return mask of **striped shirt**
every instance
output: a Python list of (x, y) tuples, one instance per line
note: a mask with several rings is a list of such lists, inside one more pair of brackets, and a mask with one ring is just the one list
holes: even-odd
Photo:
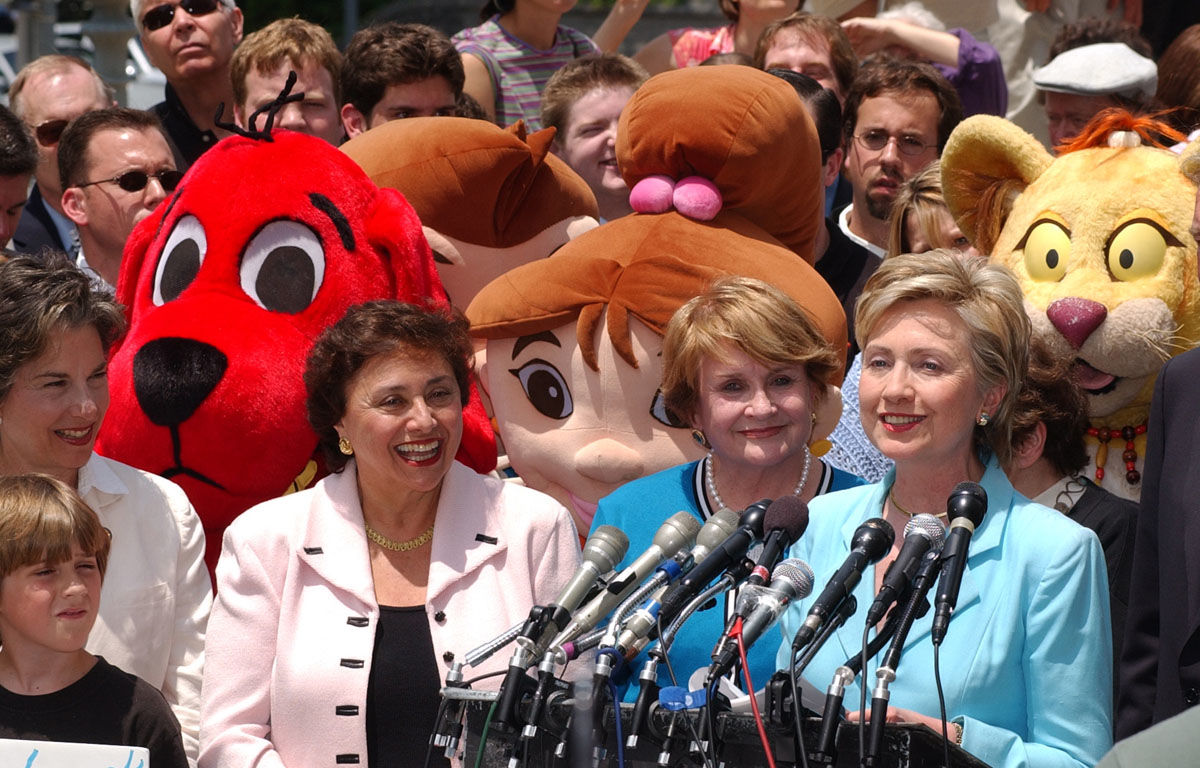
[(451, 38), (460, 53), (475, 55), (484, 63), (490, 73), (495, 100), (495, 122), (503, 127), (523, 119), (528, 130), (533, 131), (542, 128), (540, 113), (541, 91), (553, 73), (566, 63), (581, 56), (600, 51), (584, 33), (561, 25), (557, 27), (554, 44), (550, 50), (538, 50), (506, 32), (497, 22), (497, 15), (480, 25), (460, 31)]

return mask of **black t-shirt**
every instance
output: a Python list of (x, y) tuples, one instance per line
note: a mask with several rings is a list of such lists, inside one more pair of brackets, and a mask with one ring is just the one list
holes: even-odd
[[(380, 606), (380, 616), (374, 640), (374, 648), (368, 684), (366, 718), (368, 762), (372, 765), (422, 766), (430, 736), (435, 727), (441, 687), (425, 606), (409, 607)], [(449, 767), (449, 762), (440, 749), (434, 748), (429, 765), (441, 768)]]
[(144, 681), (115, 667), (99, 656), (93, 668), (76, 682), (56, 692), (40, 695), (21, 695), (0, 687), (0, 738), (136, 746), (148, 748), (152, 768), (188, 768), (187, 762), (177, 720), (160, 692)]

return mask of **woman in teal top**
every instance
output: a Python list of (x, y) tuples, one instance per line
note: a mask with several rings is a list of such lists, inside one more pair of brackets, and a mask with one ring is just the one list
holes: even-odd
[[(957, 607), (940, 653), (950, 738), (991, 766), (1092, 766), (1111, 745), (1111, 642), (1106, 573), (1102, 549), (1094, 534), (1064, 516), (1016, 494), (1000, 467), (1010, 453), (1011, 412), (1026, 366), (1030, 328), (1017, 282), (1005, 268), (939, 251), (888, 258), (867, 283), (856, 310), (856, 328), (864, 346), (859, 408), (867, 436), (896, 465), (880, 483), (813, 500), (808, 531), (789, 553), (813, 566), (819, 588), (846, 558), (854, 529), (866, 519), (883, 516), (899, 533), (914, 513), (945, 515), (947, 497), (960, 480), (978, 481), (988, 495), (988, 509), (971, 542)], [(931, 611), (912, 625), (891, 690), (889, 721), (919, 722), (942, 732), (934, 680)], [(865, 609), (903, 543), (899, 535), (890, 553), (865, 574), (854, 592), (861, 610), (824, 645), (804, 674), (823, 691), (837, 668), (860, 650)], [(791, 640), (808, 612), (811, 599), (792, 604), (781, 621), (785, 638), (777, 662), (782, 669), (790, 662)], [(846, 689), (845, 706), (857, 710), (861, 678)], [(866, 685), (875, 686), (875, 665), (869, 666)]]
[[(840, 395), (832, 383), (841, 366), (829, 342), (820, 335), (801, 308), (783, 292), (761, 281), (731, 276), (718, 281), (710, 291), (686, 303), (673, 316), (663, 337), (662, 416), (693, 426), (693, 438), (710, 450), (707, 457), (630, 482), (601, 500), (592, 526), (614, 525), (626, 532), (631, 542), (625, 566), (648, 547), (658, 526), (676, 511), (687, 510), (703, 520), (724, 506), (738, 512), (758, 500), (794, 494), (806, 502), (823, 493), (860, 484), (861, 480), (825, 464), (808, 449), (831, 431), (841, 410)], [(676, 638), (669, 655), (682, 686), (695, 668), (709, 668), (711, 651), (721, 635), (737, 596), (730, 594), (715, 608), (694, 615)], [(760, 688), (774, 671), (775, 649), (770, 641), (752, 646), (748, 655), (752, 682)], [(665, 667), (659, 666), (659, 684), (669, 684)]]

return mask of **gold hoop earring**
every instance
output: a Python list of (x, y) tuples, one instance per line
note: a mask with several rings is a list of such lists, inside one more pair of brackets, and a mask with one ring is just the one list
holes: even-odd
[(699, 446), (707, 449), (711, 447), (711, 446), (702, 430), (696, 429), (692, 429), (690, 434), (692, 438)]
[(982, 427), (984, 427), (988, 425), (990, 421), (989, 415), (986, 411), (982, 411), (977, 419), (977, 424)]
[(343, 455), (352, 456), (354, 453), (353, 449), (349, 441), (345, 436), (341, 436), (338, 441), (338, 449)]

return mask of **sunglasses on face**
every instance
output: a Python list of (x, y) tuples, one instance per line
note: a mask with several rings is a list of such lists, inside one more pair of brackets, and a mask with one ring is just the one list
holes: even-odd
[(63, 132), (69, 123), (69, 120), (63, 119), (56, 119), (44, 122), (38, 125), (34, 130), (35, 136), (38, 143), (44, 147), (51, 147), (56, 145), (59, 141)]
[(158, 179), (164, 190), (169, 192), (175, 190), (183, 176), (182, 172), (172, 169), (165, 169), (149, 174), (140, 170), (133, 170), (127, 171), (115, 177), (82, 183), (76, 186), (81, 188), (104, 183), (115, 183), (123, 190), (129, 192), (139, 192), (145, 189), (151, 177)]
[(158, 5), (148, 11), (142, 18), (142, 26), (149, 31), (155, 31), (169, 25), (175, 16), (176, 8), (181, 8), (193, 17), (206, 15), (215, 11), (220, 6), (220, 0), (182, 0), (177, 5), (168, 3)]

